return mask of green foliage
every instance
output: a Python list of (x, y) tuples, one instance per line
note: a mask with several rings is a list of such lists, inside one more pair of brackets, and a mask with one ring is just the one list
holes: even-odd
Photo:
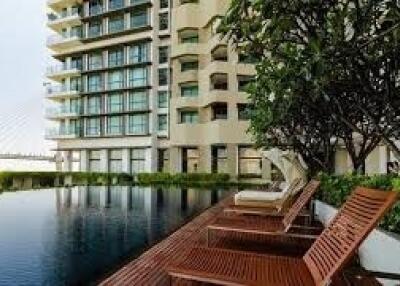
[(137, 181), (140, 184), (150, 185), (153, 184), (159, 184), (182, 185), (182, 184), (189, 185), (203, 185), (212, 184), (216, 185), (223, 184), (227, 184), (230, 182), (230, 178), (229, 174), (222, 174), (200, 173), (193, 173), (185, 174), (181, 173), (177, 174), (161, 173), (142, 173), (138, 174)]
[[(377, 189), (384, 191), (391, 190), (396, 190), (400, 191), (400, 178), (395, 175), (377, 175), (371, 176), (353, 175), (349, 174), (340, 176), (333, 176), (325, 174), (320, 174), (318, 177), (321, 182), (320, 190), (317, 195), (318, 199), (338, 208), (342, 205), (354, 189), (358, 186), (362, 186)], [(385, 230), (398, 233), (400, 234), (400, 202), (398, 202), (388, 214), (383, 219), (380, 225)]]

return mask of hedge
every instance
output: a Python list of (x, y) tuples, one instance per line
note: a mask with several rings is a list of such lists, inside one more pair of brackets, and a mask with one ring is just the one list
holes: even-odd
[(226, 184), (230, 182), (230, 178), (229, 174), (222, 174), (200, 173), (180, 174), (158, 173), (142, 173), (137, 175), (137, 183), (146, 185), (159, 184), (182, 185), (180, 184), (190, 185), (217, 184)]
[[(398, 191), (400, 196), (400, 177), (397, 175), (376, 175), (372, 176), (356, 175), (350, 175), (352, 174), (338, 176), (323, 174), (318, 175), (321, 184), (320, 189), (317, 195), (318, 199), (338, 208), (343, 204), (350, 193), (357, 186), (362, 186), (371, 188), (380, 189), (383, 191), (393, 190)], [(400, 234), (400, 200), (383, 219), (380, 225), (384, 230)]]

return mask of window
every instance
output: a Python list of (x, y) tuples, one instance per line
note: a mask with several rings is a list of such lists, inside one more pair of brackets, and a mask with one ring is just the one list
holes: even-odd
[(158, 80), (159, 86), (163, 86), (168, 85), (168, 70), (167, 68), (163, 68), (158, 70)]
[(79, 77), (71, 77), (70, 80), (70, 90), (73, 91), (80, 91), (81, 89), (81, 78)]
[(81, 103), (80, 99), (71, 99), (70, 104), (69, 112), (77, 114), (80, 114), (81, 113), (81, 109), (80, 106), (81, 108), (80, 101)]
[(147, 135), (149, 131), (149, 116), (146, 112), (142, 114), (138, 114), (130, 115), (128, 116), (128, 120), (127, 133), (133, 135)]
[(249, 84), (254, 80), (254, 77), (252, 76), (247, 76), (239, 75), (237, 76), (238, 84), (238, 90), (242, 92), (246, 92)]
[(157, 168), (158, 172), (166, 172), (168, 171), (169, 159), (169, 150), (167, 149), (158, 149), (158, 166)]
[(100, 135), (101, 130), (100, 127), (100, 118), (88, 118), (86, 121), (86, 135), (89, 136), (96, 136)]
[(183, 148), (182, 151), (182, 172), (185, 173), (193, 173), (198, 171), (200, 154), (199, 155), (199, 150), (196, 148)]
[(160, 0), (160, 9), (168, 8), (169, 4), (169, 0)]
[(118, 70), (116, 71), (112, 71), (108, 73), (108, 89), (110, 90), (123, 88), (124, 86), (124, 74), (123, 70)]
[(147, 10), (142, 10), (144, 11), (140, 11), (132, 12), (131, 14), (130, 27), (133, 28), (138, 28), (143, 27), (148, 25), (148, 14)]
[(214, 120), (227, 119), (228, 115), (227, 104), (225, 103), (217, 103), (219, 104), (214, 104), (212, 107), (212, 120)]
[(129, 62), (132, 63), (140, 63), (147, 62), (148, 60), (148, 56), (149, 44), (147, 43), (139, 43), (141, 44), (137, 44), (130, 47), (129, 52)]
[(185, 123), (192, 124), (198, 123), (198, 112), (196, 111), (181, 111), (181, 123)]
[(226, 74), (222, 74), (222, 73), (220, 74), (215, 74), (211, 75), (210, 79), (211, 81), (211, 89), (218, 90), (228, 90), (228, 75)]
[(239, 63), (252, 64), (253, 64), (257, 63), (257, 59), (249, 54), (245, 52), (240, 52), (239, 55)]
[(132, 135), (147, 135), (149, 131), (149, 115), (146, 113), (142, 113), (144, 114), (139, 114), (129, 115), (128, 120), (127, 133), (131, 134)]
[(89, 98), (88, 96), (87, 106), (87, 110), (88, 114), (100, 114), (101, 112), (101, 96), (90, 96)]
[(103, 67), (103, 59), (102, 54), (101, 52), (97, 52), (89, 55), (89, 70), (99, 69)]
[(134, 68), (129, 70), (129, 86), (132, 87), (142, 87), (147, 86), (148, 82), (148, 72), (147, 68)]
[(123, 107), (123, 95), (119, 93), (115, 94), (112, 94), (108, 95), (107, 110), (109, 112), (122, 112), (124, 108)]
[(167, 115), (163, 114), (162, 115), (158, 115), (158, 131), (166, 131), (167, 129)]
[(159, 62), (160, 64), (165, 63), (167, 63), (169, 59), (169, 47), (167, 46), (161, 46), (163, 47), (159, 47)]
[(109, 10), (113, 10), (123, 8), (124, 6), (124, 0), (109, 0)]
[(101, 168), (100, 167), (101, 152), (97, 150), (91, 150), (89, 153), (89, 168), (90, 172), (100, 172)]
[(139, 110), (145, 110), (149, 108), (148, 103), (148, 96), (147, 91), (136, 91), (134, 92), (130, 92), (128, 96), (128, 107), (130, 111)]
[(124, 52), (123, 49), (117, 49), (119, 50), (115, 50), (109, 51), (108, 56), (108, 65), (109, 67), (122, 66), (124, 62), (124, 58), (123, 56)]
[(185, 62), (181, 63), (181, 70), (182, 72), (190, 70), (198, 70), (198, 61), (194, 61), (190, 62)]
[(72, 37), (76, 37), (81, 38), (82, 36), (82, 27), (80, 26), (76, 26), (71, 28), (71, 32), (70, 36)]
[(183, 85), (185, 86), (181, 86), (181, 96), (184, 97), (197, 97), (199, 93), (199, 90), (198, 85)]
[(169, 27), (169, 17), (168, 13), (163, 13), (159, 15), (159, 28), (162, 32), (162, 30), (167, 30)]
[(110, 150), (109, 155), (109, 172), (114, 173), (121, 173), (122, 171), (122, 151), (120, 150)]
[(238, 111), (238, 119), (241, 120), (249, 120), (250, 118), (250, 108), (248, 104), (239, 104), (237, 105)]
[(119, 32), (124, 30), (124, 15), (119, 15), (117, 16), (111, 17), (109, 18), (108, 29), (108, 33), (114, 33)]
[(72, 57), (71, 60), (71, 64), (70, 68), (72, 69), (76, 69), (81, 70), (82, 68), (82, 58), (80, 57)]
[(196, 35), (192, 35), (182, 36), (181, 39), (181, 43), (199, 43), (199, 37), (196, 33)]
[(145, 149), (132, 149), (131, 152), (131, 165), (132, 173), (135, 174), (146, 172), (144, 171), (146, 170), (145, 165), (146, 161), (145, 156)]
[(88, 76), (88, 91), (91, 92), (97, 92), (102, 90), (102, 86), (103, 87), (101, 74), (93, 74)]
[(262, 158), (259, 152), (251, 147), (239, 147), (239, 174), (242, 175), (249, 176), (260, 177), (262, 173)]
[(167, 108), (168, 106), (168, 92), (166, 91), (159, 91), (158, 94), (158, 108)]
[(119, 135), (123, 133), (123, 116), (112, 116), (107, 118), (107, 134), (112, 135)]
[(88, 37), (94, 37), (101, 36), (102, 34), (102, 22), (100, 21), (93, 21), (89, 23), (88, 33)]
[(103, 4), (102, 0), (91, 0), (89, 3), (89, 14), (92, 15), (96, 15), (102, 13), (103, 9), (102, 10)]
[(211, 150), (212, 154), (212, 173), (225, 173), (228, 171), (227, 168), (227, 148), (224, 146), (212, 146)]

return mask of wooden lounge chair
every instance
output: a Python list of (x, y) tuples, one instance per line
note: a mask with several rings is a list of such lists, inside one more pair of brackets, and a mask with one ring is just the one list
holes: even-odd
[(258, 207), (274, 208), (278, 211), (282, 210), (287, 203), (303, 188), (304, 184), (301, 179), (295, 179), (281, 191), (277, 192), (253, 191), (242, 191), (236, 194), (234, 198), (235, 200), (235, 205), (239, 206)]
[(332, 221), (302, 258), (257, 254), (246, 252), (214, 248), (200, 247), (193, 248), (187, 256), (175, 266), (171, 266), (167, 271), (171, 277), (171, 282), (176, 278), (215, 284), (220, 285), (259, 285), (267, 286), (316, 285), (320, 286), (329, 284), (333, 276), (343, 268), (355, 254), (360, 245), (377, 224), (382, 216), (390, 209), (397, 199), (397, 193), (372, 190), (358, 187), (352, 194)]
[(244, 234), (248, 234), (262, 236), (262, 235), (273, 236), (280, 236), (285, 235), (288, 237), (306, 239), (308, 238), (313, 240), (322, 229), (320, 229), (318, 233), (318, 228), (302, 226), (301, 227), (293, 225), (296, 219), (305, 206), (306, 206), (320, 186), (320, 181), (313, 180), (309, 182), (293, 205), (286, 213), (284, 217), (274, 216), (267, 217), (251, 216), (229, 217), (219, 217), (207, 227), (207, 240), (209, 244), (213, 236), (211, 235), (216, 233), (227, 238), (231, 237), (233, 241), (239, 234), (239, 238), (242, 238)]

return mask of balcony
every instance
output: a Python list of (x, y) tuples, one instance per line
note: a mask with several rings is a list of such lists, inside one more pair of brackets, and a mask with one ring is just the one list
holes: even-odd
[(76, 26), (81, 24), (81, 16), (80, 11), (77, 7), (73, 9), (68, 11), (69, 12), (57, 14), (55, 13), (48, 14), (48, 24), (47, 22), (48, 27), (56, 31), (60, 31), (64, 28), (66, 28), (70, 26)]
[(47, 0), (47, 6), (54, 10), (60, 10), (63, 8), (72, 6), (78, 4), (82, 4), (83, 2), (83, 0)]
[(48, 67), (46, 73), (46, 77), (52, 80), (58, 81), (59, 80), (66, 77), (79, 76), (81, 72), (81, 67), (75, 67), (69, 66), (65, 64), (59, 64), (61, 65), (56, 65)]
[(73, 139), (78, 138), (80, 137), (79, 130), (76, 129), (78, 128), (50, 128), (45, 130), (45, 138), (50, 140), (67, 139)]
[(81, 32), (72, 32), (74, 33), (70, 33), (67, 35), (63, 35), (55, 34), (48, 37), (47, 42), (47, 47), (55, 51), (60, 51), (60, 49), (71, 48), (80, 45), (82, 37)]
[(50, 99), (61, 99), (68, 98), (77, 97), (79, 96), (81, 92), (81, 87), (77, 86), (68, 87), (64, 85), (48, 85), (46, 91), (46, 97)]
[(88, 12), (86, 13), (84, 17), (86, 18), (90, 18), (110, 14), (114, 12), (123, 11), (126, 9), (128, 9), (142, 5), (151, 5), (151, 1), (149, 0), (132, 0), (125, 4), (123, 0), (117, 1), (110, 1), (108, 9), (100, 5), (96, 5), (89, 8)]
[(82, 114), (80, 106), (72, 106), (68, 107), (64, 106), (60, 106), (60, 107), (47, 108), (46, 111), (45, 115), (47, 119), (52, 120), (56, 120), (70, 118), (74, 118), (78, 117)]

